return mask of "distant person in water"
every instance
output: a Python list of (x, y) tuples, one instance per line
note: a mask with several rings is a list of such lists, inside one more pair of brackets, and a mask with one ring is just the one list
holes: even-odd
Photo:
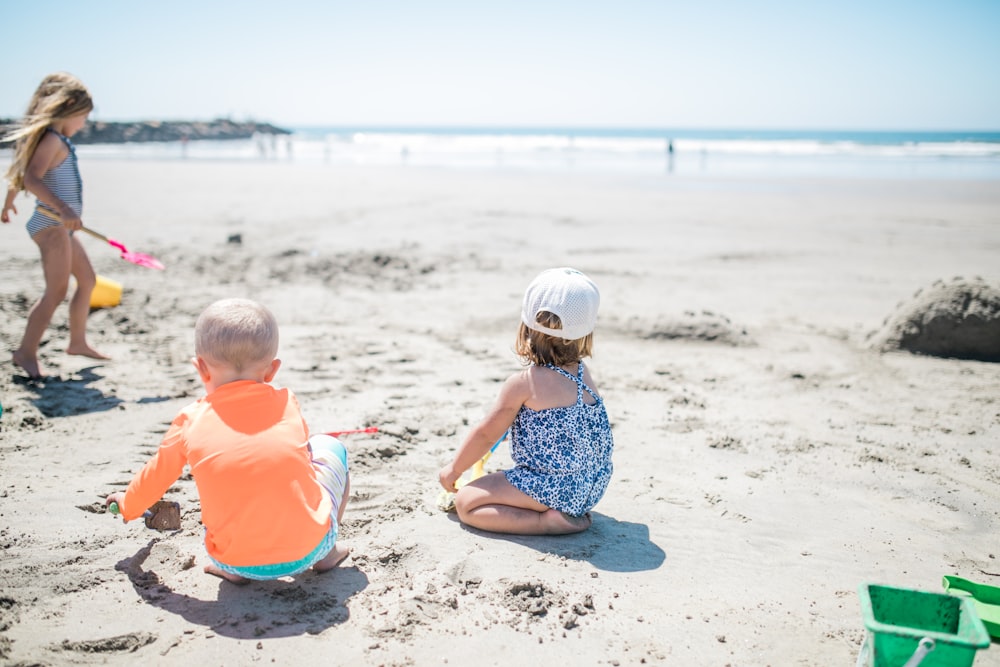
[(74, 146), (69, 139), (84, 127), (94, 104), (87, 89), (76, 77), (66, 73), (55, 73), (45, 77), (32, 96), (25, 115), (18, 126), (3, 139), (14, 142), (13, 160), (7, 172), (8, 188), (0, 219), (4, 223), (10, 223), (12, 213), (17, 214), (14, 199), (24, 189), (36, 197), (36, 208), (26, 224), (28, 233), (39, 248), (45, 282), (45, 292), (29, 310), (26, 327), (19, 348), (12, 353), (12, 359), (33, 381), (43, 377), (38, 357), (42, 337), (49, 325), (56, 309), (68, 293), (70, 275), (76, 280), (76, 289), (69, 303), (69, 341), (66, 353), (100, 359), (110, 358), (90, 346), (85, 337), (91, 294), (96, 284), (96, 275), (84, 247), (73, 234), (82, 228), (82, 185)]

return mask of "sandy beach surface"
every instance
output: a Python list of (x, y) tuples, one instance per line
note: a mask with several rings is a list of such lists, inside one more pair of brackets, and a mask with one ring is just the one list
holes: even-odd
[[(66, 307), (58, 310), (40, 355), (50, 379), (33, 385), (8, 361), (43, 282), (36, 250), (23, 228), (31, 202), (20, 199), (18, 220), (0, 230), (0, 336), (5, 351), (0, 379), (0, 663), (13, 665), (258, 664), (455, 665), (854, 665), (864, 634), (858, 591), (864, 581), (937, 592), (946, 573), (1000, 586), (1000, 364), (873, 351), (870, 335), (919, 289), (960, 276), (1000, 284), (1000, 182), (696, 177), (263, 163), (82, 159), (87, 225), (165, 262), (166, 272), (132, 266), (95, 238), (83, 239), (98, 272), (125, 285), (121, 306), (92, 313), (89, 338), (112, 362), (66, 356)], [(378, 434), (346, 436), (354, 487), (341, 539), (354, 553), (335, 571), (237, 587), (208, 575), (194, 480), (180, 479), (166, 497), (181, 504), (182, 528), (162, 533), (104, 514), (102, 498), (123, 486), (151, 455), (176, 411), (202, 394), (192, 366), (194, 320), (204, 305), (228, 295), (253, 297), (273, 309), (282, 327), (280, 385), (294, 389), (313, 432), (378, 426)], [(615, 475), (587, 533), (557, 538), (500, 536), (467, 529), (437, 507), (437, 473), (518, 365), (511, 350), (524, 286), (543, 268), (577, 266), (599, 283), (603, 299), (591, 365), (605, 398), (615, 437)], [(979, 652), (975, 665), (1000, 665), (1000, 645)], [(508, 465), (510, 453), (502, 446), (487, 469)]]

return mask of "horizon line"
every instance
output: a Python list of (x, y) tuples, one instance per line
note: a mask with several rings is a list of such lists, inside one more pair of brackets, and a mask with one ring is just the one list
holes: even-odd
[[(249, 116), (242, 117), (232, 114), (212, 117), (119, 119), (90, 118), (87, 123), (205, 123), (222, 122), (263, 124), (285, 129), (326, 129), (396, 131), (408, 130), (445, 131), (463, 130), (475, 132), (516, 131), (520, 132), (545, 131), (563, 133), (575, 131), (586, 132), (612, 131), (617, 132), (777, 132), (868, 133), (923, 133), (930, 134), (959, 133), (1000, 134), (1000, 126), (993, 128), (971, 127), (917, 127), (913, 126), (887, 127), (841, 127), (817, 125), (764, 126), (746, 125), (723, 126), (719, 125), (577, 124), (562, 125), (549, 123), (530, 124), (522, 123), (501, 124), (493, 123), (404, 123), (294, 122), (288, 123)], [(21, 117), (0, 115), (0, 123), (17, 123)]]

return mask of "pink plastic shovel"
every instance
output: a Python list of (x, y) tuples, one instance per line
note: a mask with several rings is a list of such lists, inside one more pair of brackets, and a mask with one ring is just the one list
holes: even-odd
[[(120, 242), (109, 238), (100, 233), (83, 226), (80, 230), (94, 237), (106, 242), (120, 251), (122, 259), (140, 266), (161, 270), (165, 268), (161, 262), (152, 256), (143, 253), (131, 252)], [(52, 211), (39, 207), (35, 209), (47, 217), (62, 223), (62, 217)]]
[(107, 237), (97, 232), (86, 227), (82, 227), (81, 230), (92, 236), (106, 242), (120, 251), (122, 259), (137, 265), (149, 268), (160, 270), (165, 269), (164, 265), (157, 259), (147, 254), (129, 251), (121, 242)]

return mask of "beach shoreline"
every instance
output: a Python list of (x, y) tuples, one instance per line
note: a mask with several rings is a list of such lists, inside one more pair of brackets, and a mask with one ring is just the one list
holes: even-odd
[[(865, 581), (940, 592), (943, 574), (1000, 585), (1000, 364), (876, 352), (867, 337), (918, 289), (959, 276), (1000, 284), (1000, 181), (673, 177), (669, 175), (251, 162), (100, 160), (82, 161), (86, 224), (164, 262), (163, 273), (129, 265), (92, 238), (84, 242), (97, 271), (125, 285), (122, 305), (91, 314), (91, 342), (114, 358), (106, 363), (64, 355), (66, 307), (58, 309), (41, 360), (54, 378), (33, 386), (6, 360), (0, 383), (4, 563), (0, 567), (0, 661), (13, 664), (307, 663), (330, 659), (371, 665), (513, 664), (572, 659), (576, 665), (852, 665), (864, 636), (857, 591)], [(182, 530), (161, 534), (102, 514), (100, 497), (123, 486), (154, 450), (176, 410), (201, 395), (192, 367), (194, 317), (208, 302), (227, 296), (250, 296), (271, 307), (282, 329), (278, 384), (294, 390), (313, 433), (377, 425), (379, 434), (348, 436), (353, 488), (341, 536), (353, 555), (335, 571), (237, 588), (207, 575), (195, 484), (184, 478), (167, 494), (182, 507)], [(524, 286), (542, 269), (566, 264), (587, 272), (602, 290), (592, 364), (616, 435), (615, 476), (586, 533), (558, 538), (503, 537), (466, 529), (435, 507), (438, 470), (491, 403), (502, 379), (519, 367), (511, 351)], [(9, 356), (42, 285), (36, 249), (22, 228), (30, 203), (22, 197), (16, 221), (0, 230), (0, 335)], [(1000, 665), (1000, 650), (981, 651), (975, 665)], [(489, 468), (510, 463), (502, 446)]]

